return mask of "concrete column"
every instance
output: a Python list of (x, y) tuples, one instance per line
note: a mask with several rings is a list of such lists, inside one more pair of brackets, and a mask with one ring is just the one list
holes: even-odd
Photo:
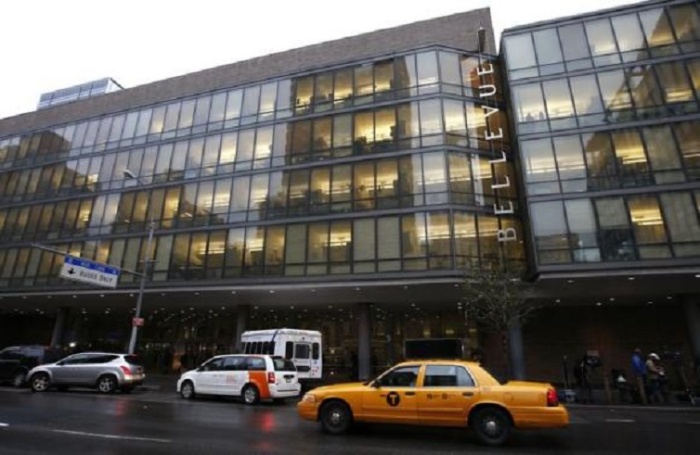
[(387, 358), (387, 362), (389, 366), (393, 366), (396, 362), (395, 343), (395, 338), (396, 326), (395, 324), (396, 316), (394, 312), (390, 312), (387, 316), (386, 321)]
[(50, 345), (53, 347), (58, 347), (62, 346), (65, 336), (67, 320), (70, 313), (70, 309), (66, 307), (59, 308), (54, 326)]
[(522, 334), (522, 328), (520, 320), (516, 319), (511, 322), (508, 330), (509, 348), (510, 357), (511, 373), (514, 379), (524, 380), (526, 375), (525, 368), (524, 350)]
[(250, 305), (237, 305), (237, 318), (235, 339), (233, 343), (235, 352), (240, 353), (242, 349), (241, 334), (246, 330), (247, 322), (249, 318), (250, 312)]
[(360, 303), (358, 310), (359, 315), (358, 326), (358, 379), (361, 381), (365, 381), (371, 378), (372, 374), (371, 369), (371, 343), (370, 304), (368, 303)]
[(694, 294), (696, 295), (686, 295), (682, 296), (682, 302), (690, 340), (689, 339), (694, 362), (700, 362), (700, 295)]

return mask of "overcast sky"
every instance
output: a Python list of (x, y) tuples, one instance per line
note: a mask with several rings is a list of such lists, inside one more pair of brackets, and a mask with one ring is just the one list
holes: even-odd
[(416, 2), (379, 0), (219, 0), (182, 1), (178, 0), (122, 0), (107, 2), (91, 0), (0, 0), (0, 118), (34, 110), (41, 93), (105, 77), (111, 77), (127, 88), (162, 79), (271, 53), (473, 9), (490, 6), (497, 43), (504, 28), (636, 2), (628, 0), (430, 0)]

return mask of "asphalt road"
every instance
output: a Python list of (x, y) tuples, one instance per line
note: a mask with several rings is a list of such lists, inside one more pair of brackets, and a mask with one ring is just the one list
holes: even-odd
[(30, 391), (0, 387), (0, 454), (84, 454), (195, 453), (346, 454), (390, 454), (497, 453), (548, 454), (570, 453), (601, 454), (647, 453), (654, 454), (700, 454), (700, 408), (667, 410), (657, 409), (586, 407), (570, 408), (572, 424), (568, 429), (549, 431), (515, 431), (507, 445), (497, 449), (480, 446), (468, 431), (379, 425), (364, 425), (343, 436), (330, 436), (322, 433), (316, 424), (299, 420), (294, 403), (248, 407), (234, 400), (207, 399), (186, 402), (172, 392), (136, 391), (129, 395), (117, 394), (106, 396), (90, 391), (51, 392), (33, 395)]

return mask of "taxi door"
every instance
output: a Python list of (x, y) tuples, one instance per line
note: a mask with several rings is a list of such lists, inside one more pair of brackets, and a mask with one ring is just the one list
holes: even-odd
[(384, 374), (363, 392), (362, 403), (362, 418), (371, 421), (393, 423), (416, 423), (417, 419), (417, 382), (420, 365), (398, 367)]
[(471, 376), (463, 366), (446, 364), (432, 364), (426, 366), (422, 384), (418, 391), (417, 401), (418, 405), (418, 419), (420, 424), (425, 425), (452, 426), (467, 426), (467, 411), (478, 398), (479, 393)]

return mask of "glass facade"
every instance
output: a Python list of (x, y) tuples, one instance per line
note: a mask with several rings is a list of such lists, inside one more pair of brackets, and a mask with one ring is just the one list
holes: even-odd
[[(501, 110), (488, 116), (480, 95), (479, 57), (439, 47), (381, 60), (184, 99), (0, 139), (0, 286), (14, 288), (67, 284), (56, 277), (63, 258), (28, 246), (36, 241), (76, 255), (129, 269), (139, 269), (145, 256), (145, 233), (149, 218), (156, 222), (153, 281), (232, 280), (260, 277), (293, 277), (459, 270), (504, 256), (519, 263), (525, 258), (520, 242), (500, 249), (496, 233), (509, 227), (519, 232), (517, 195), (511, 190), (494, 190), (495, 183), (514, 178), (512, 163), (491, 163), (509, 143), (509, 136), (488, 140), (489, 135), (509, 129), (500, 91), (490, 103)], [(516, 213), (496, 216), (494, 206), (506, 207), (512, 203)], [(141, 184), (125, 177), (126, 169), (140, 178)], [(124, 283), (134, 283), (136, 278), (124, 274)]]
[(698, 182), (700, 178), (700, 14), (696, 2), (642, 5), (624, 11), (506, 32), (502, 38), (515, 127), (537, 265), (658, 260), (672, 260), (700, 256), (700, 211)]

